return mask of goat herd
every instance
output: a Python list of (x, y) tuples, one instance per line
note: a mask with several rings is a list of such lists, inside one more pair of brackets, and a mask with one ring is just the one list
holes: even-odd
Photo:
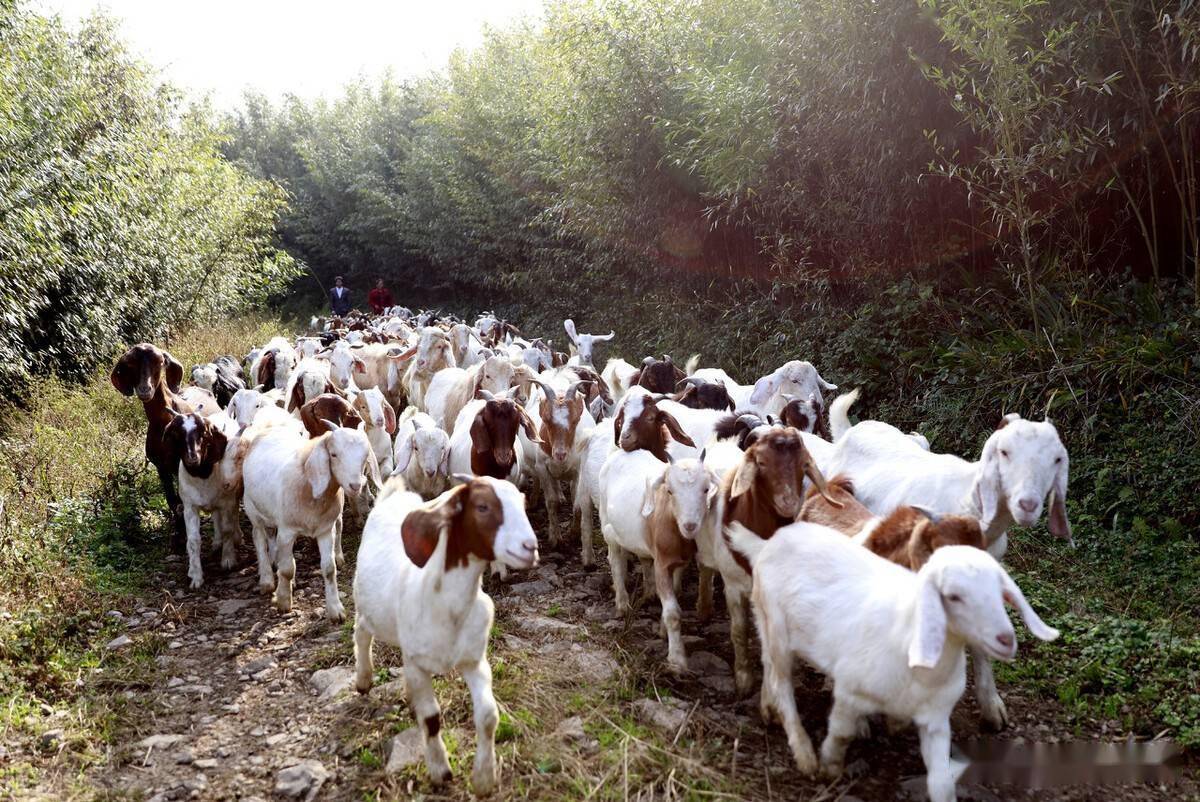
[(742, 385), (722, 370), (649, 357), (636, 364), (612, 358), (597, 372), (593, 348), (615, 336), (582, 334), (566, 319), (570, 356), (486, 312), (472, 324), (396, 307), (383, 316), (313, 319), (309, 336), (274, 338), (239, 361), (226, 355), (192, 369), (189, 387), (181, 363), (152, 344), (137, 344), (119, 359), (110, 378), (117, 389), (142, 401), (148, 421), (146, 454), (157, 469), (171, 509), (177, 549), (185, 544), (192, 588), (201, 587), (200, 512), (210, 512), (223, 569), (233, 568), (241, 539), (239, 501), (251, 523), (261, 590), (284, 612), (291, 607), (297, 536), (317, 540), (329, 620), (346, 617), (336, 584), (345, 498), (366, 518), (354, 579), (356, 683), (364, 693), (373, 681), (371, 646), (376, 637), (401, 649), (412, 710), (424, 733), (426, 765), (435, 785), (451, 776), (431, 676), (459, 670), (471, 690), (478, 743), (472, 779), (476, 793), (490, 792), (499, 780), (493, 740), (498, 721), (486, 651), (494, 605), (482, 589), (483, 572), (530, 569), (538, 560), (538, 540), (526, 515), (522, 485), (545, 500), (550, 545), (561, 540), (562, 483), (572, 486), (585, 566), (593, 562), (593, 508), (607, 547), (618, 611), (631, 609), (625, 582), (630, 554), (660, 599), (670, 670), (687, 671), (678, 596), (687, 564), (698, 564), (698, 618), (712, 616), (714, 574), (720, 574), (730, 621), (738, 693), (753, 690), (746, 608), (752, 607), (762, 647), (761, 713), (782, 723), (798, 770), (815, 773), (819, 760), (796, 712), (791, 663), (797, 655), (832, 679), (833, 703), (818, 765), (829, 776), (840, 774), (846, 748), (872, 713), (917, 726), (932, 800), (954, 800), (956, 775), (950, 760), (950, 715), (966, 686), (966, 650), (971, 652), (981, 714), (995, 728), (1007, 723), (990, 662), (1014, 659), (1018, 644), (1004, 604), (1014, 606), (1035, 638), (1052, 641), (1059, 633), (1041, 621), (1001, 564), (1009, 526), (1037, 523), (1049, 496), (1048, 528), (1070, 540), (1065, 504), (1069, 458), (1052, 423), (1005, 416), (975, 462), (931, 452), (927, 439), (878, 421), (848, 422), (857, 391), (834, 398), (825, 421), (825, 392), (835, 390), (808, 361), (790, 361), (752, 384)]

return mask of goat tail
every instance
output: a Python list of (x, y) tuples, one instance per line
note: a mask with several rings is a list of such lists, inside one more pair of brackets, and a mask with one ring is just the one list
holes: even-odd
[(834, 442), (839, 441), (852, 426), (848, 414), (850, 408), (858, 399), (860, 395), (860, 388), (856, 388), (848, 393), (839, 396), (829, 405), (829, 417), (832, 436)]
[(687, 376), (691, 376), (699, 366), (700, 358), (700, 353), (694, 353), (686, 360), (684, 368), (684, 374)]
[(743, 555), (752, 567), (756, 564), (762, 550), (768, 541), (740, 523), (735, 521), (725, 526), (725, 535), (730, 548), (734, 551)]

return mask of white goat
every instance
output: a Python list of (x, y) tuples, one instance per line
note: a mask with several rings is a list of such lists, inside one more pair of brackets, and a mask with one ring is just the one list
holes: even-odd
[(1060, 633), (1042, 622), (1013, 581), (995, 559), (982, 550), (967, 546), (947, 546), (936, 550), (919, 573), (912, 572), (868, 551), (833, 529), (801, 522), (782, 528), (767, 541), (737, 524), (726, 529), (733, 548), (746, 556), (753, 568), (753, 610), (763, 646), (764, 678), (760, 706), (765, 720), (777, 714), (784, 726), (797, 768), (808, 775), (817, 770), (816, 756), (796, 710), (792, 680), (792, 659), (797, 654), (833, 680), (834, 701), (820, 758), (826, 775), (841, 774), (846, 748), (857, 733), (862, 717), (883, 712), (893, 719), (911, 720), (918, 728), (932, 802), (953, 802), (955, 777), (950, 760), (950, 715), (966, 687), (964, 644), (1003, 660), (1015, 658), (1018, 643), (1004, 607), (1006, 601), (1017, 609), (1035, 638), (1053, 641)]
[(579, 364), (589, 366), (593, 365), (593, 355), (595, 343), (613, 340), (616, 331), (612, 331), (607, 335), (578, 334), (573, 319), (564, 319), (564, 328), (574, 348), (573, 362), (567, 364)]
[[(350, 429), (325, 421), (331, 432), (312, 439), (287, 427), (272, 427), (250, 443), (242, 465), (245, 511), (251, 522), (258, 561), (260, 590), (267, 592), (275, 585), (274, 605), (283, 612), (291, 609), (295, 563), (292, 552), (296, 538), (303, 535), (317, 539), (325, 588), (326, 614), (333, 622), (344, 620), (345, 612), (337, 591), (335, 551), (341, 552), (334, 528), (342, 512), (345, 494), (355, 497), (364, 489), (368, 476), (379, 486), (378, 466), (366, 434), (358, 429)], [(269, 536), (275, 530), (274, 554), (278, 577), (277, 585), (272, 576)]]
[(437, 372), (430, 382), (424, 398), (426, 412), (450, 435), (454, 434), (457, 416), (466, 404), (477, 397), (480, 390), (485, 390), (495, 395), (505, 393), (513, 383), (514, 365), (506, 356), (491, 356), (482, 363), (465, 368), (447, 367)]
[(409, 406), (400, 417), (394, 445), (393, 475), (402, 475), (408, 487), (425, 498), (431, 498), (446, 489), (449, 479), (449, 437), (444, 430), (439, 428), (428, 414), (418, 411), (415, 406)]
[[(1040, 518), (1046, 496), (1050, 495), (1049, 532), (1073, 544), (1065, 504), (1070, 459), (1052, 423), (1027, 421), (1014, 413), (1007, 415), (985, 443), (979, 462), (969, 462), (953, 455), (927, 452), (912, 436), (880, 421), (865, 421), (851, 427), (845, 415), (854, 393), (831, 404), (831, 426), (839, 435), (825, 471), (830, 475), (843, 474), (853, 480), (856, 498), (874, 514), (885, 515), (901, 505), (919, 505), (940, 514), (958, 514), (979, 518), (991, 555), (1002, 560), (1007, 548), (1007, 529), (1014, 523), (1030, 527)], [(984, 653), (973, 650), (976, 696), (985, 720), (997, 730), (1007, 725), (1007, 711), (997, 691), (990, 659)]]
[(512, 484), (494, 479), (464, 477), (464, 483), (424, 505), (419, 495), (404, 490), (401, 479), (391, 478), (364, 529), (354, 582), (356, 687), (361, 692), (369, 691), (374, 672), (371, 650), (375, 638), (401, 649), (407, 689), (414, 717), (420, 722), (425, 743), (426, 767), (435, 786), (449, 781), (451, 773), (440, 731), (440, 710), (431, 677), (459, 671), (471, 692), (477, 743), (472, 779), (476, 794), (489, 794), (500, 780), (493, 742), (500, 715), (492, 692), (491, 670), (485, 653), (494, 618), (494, 604), (481, 588), (482, 573), (492, 560), (519, 571), (537, 564), (537, 541), (525, 513), (523, 497)]

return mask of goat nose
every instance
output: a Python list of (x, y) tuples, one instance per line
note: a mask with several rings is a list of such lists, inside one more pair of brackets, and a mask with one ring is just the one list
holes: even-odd
[(684, 532), (693, 533), (698, 529), (698, 524), (694, 522), (685, 522), (683, 525)]
[(1008, 633), (996, 635), (996, 640), (1005, 650), (1012, 650), (1014, 643), (1014, 636)]
[(1036, 511), (1038, 504), (1037, 499), (1024, 498), (1019, 500), (1018, 505), (1020, 509), (1028, 513), (1032, 513)]

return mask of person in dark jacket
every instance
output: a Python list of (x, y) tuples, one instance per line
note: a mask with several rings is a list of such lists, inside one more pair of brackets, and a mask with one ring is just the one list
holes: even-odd
[(350, 290), (343, 285), (343, 279), (340, 275), (335, 278), (335, 284), (330, 293), (331, 309), (333, 314), (340, 317), (347, 315), (351, 309)]
[(385, 309), (389, 308), (396, 305), (390, 292), (384, 285), (384, 280), (381, 278), (377, 280), (376, 287), (368, 293), (368, 303), (372, 311), (376, 315), (382, 315)]

